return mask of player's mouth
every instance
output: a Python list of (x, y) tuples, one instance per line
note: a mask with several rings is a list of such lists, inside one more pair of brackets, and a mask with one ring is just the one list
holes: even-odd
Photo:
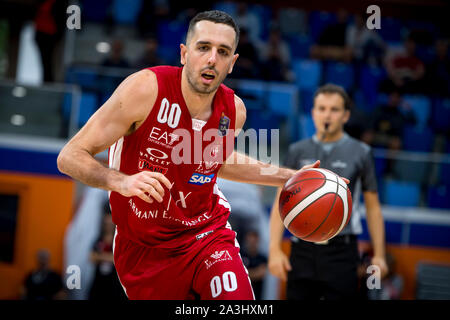
[(201, 74), (202, 81), (207, 84), (209, 84), (215, 79), (216, 75), (211, 71), (206, 71)]

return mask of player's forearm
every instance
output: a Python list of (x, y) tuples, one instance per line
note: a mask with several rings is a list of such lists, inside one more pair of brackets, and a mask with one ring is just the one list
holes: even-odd
[(272, 207), (270, 218), (270, 234), (269, 251), (276, 250), (281, 250), (281, 247), (284, 230), (284, 226), (280, 217), (279, 212), (278, 200), (281, 192), (281, 188), (279, 188)]
[(284, 184), (296, 171), (289, 169), (276, 166), (271, 164), (267, 164), (235, 151), (223, 165), (219, 172), (219, 177), (239, 182), (256, 184), (279, 187), (284, 185)]
[(368, 227), (372, 242), (374, 252), (374, 256), (379, 257), (385, 257), (385, 235), (384, 222), (380, 208), (374, 207), (376, 208), (367, 208), (366, 218)]
[(58, 168), (60, 171), (85, 184), (90, 186), (107, 190), (116, 191), (120, 192), (120, 188), (122, 180), (125, 175), (118, 171), (107, 168), (95, 159), (93, 157), (90, 153), (84, 150), (75, 150), (65, 147), (60, 153), (57, 160)]

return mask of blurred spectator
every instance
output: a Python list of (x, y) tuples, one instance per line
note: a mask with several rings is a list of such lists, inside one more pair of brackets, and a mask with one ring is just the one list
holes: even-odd
[(289, 69), (291, 62), (290, 52), (287, 44), (283, 39), (282, 41), (281, 32), (277, 28), (273, 28), (270, 32), (268, 42), (264, 44), (261, 52), (262, 58), (262, 79), (269, 81), (293, 81), (293, 76), (292, 71)]
[(376, 289), (368, 290), (368, 296), (369, 300), (400, 300), (403, 290), (404, 282), (402, 276), (395, 273), (395, 258), (391, 254), (387, 253), (386, 258), (389, 269), (389, 271), (385, 278), (381, 279), (381, 289)]
[(91, 254), (91, 261), (96, 265), (96, 269), (93, 283), (90, 291), (89, 298), (91, 300), (116, 300), (127, 299), (120, 283), (114, 266), (113, 253), (112, 249), (114, 238), (115, 226), (112, 221), (112, 217), (109, 211), (109, 203), (105, 204), (101, 235), (99, 239), (95, 244)]
[(145, 0), (147, 1), (142, 1), (142, 6), (140, 12), (138, 16), (137, 25), (138, 30), (141, 37), (147, 37), (152, 34), (155, 34), (157, 30), (158, 22), (164, 19), (169, 18), (170, 10), (170, 2), (167, 0), (155, 0), (151, 1)]
[(30, 273), (25, 279), (22, 295), (25, 300), (60, 300), (65, 298), (66, 294), (64, 290), (61, 275), (50, 268), (50, 252), (46, 249), (41, 249), (36, 253), (37, 263), (37, 268)]
[(350, 118), (344, 127), (345, 131), (346, 132), (352, 137), (356, 139), (361, 140), (363, 136), (367, 129), (368, 117), (366, 113), (360, 108), (354, 107), (351, 113)]
[(347, 62), (351, 62), (352, 52), (351, 48), (347, 45), (346, 41), (348, 17), (348, 12), (341, 8), (337, 13), (337, 23), (327, 26), (319, 37), (317, 44), (311, 46), (311, 56), (313, 59), (326, 60), (333, 60)]
[(239, 27), (248, 31), (249, 38), (253, 45), (258, 46), (260, 41), (260, 37), (261, 31), (260, 21), (256, 15), (248, 10), (248, 4), (244, 2), (237, 2), (237, 10), (236, 15), (234, 18)]
[(109, 67), (127, 68), (130, 66), (127, 60), (124, 58), (123, 53), (124, 49), (124, 45), (122, 41), (118, 39), (117, 39), (115, 40), (114, 40), (111, 46), (111, 55), (108, 57), (102, 62), (102, 66)]
[(425, 68), (424, 64), (416, 55), (416, 42), (412, 37), (408, 37), (404, 44), (404, 53), (399, 53), (387, 58), (386, 61), (386, 66), (389, 78), (382, 82), (379, 89), (384, 92), (392, 92), (393, 90), (397, 90), (401, 93), (419, 93), (424, 91), (424, 83), (423, 81), (425, 73)]
[(136, 68), (140, 69), (161, 65), (165, 65), (166, 63), (162, 58), (158, 56), (158, 41), (155, 37), (151, 37), (146, 40), (145, 46), (145, 50), (143, 54), (140, 59), (136, 62)]
[(44, 73), (44, 82), (50, 82), (54, 81), (54, 72), (53, 65), (55, 62), (55, 51), (62, 36), (65, 30), (67, 14), (66, 16), (67, 1), (45, 0), (43, 1), (39, 1), (39, 3), (36, 15), (34, 19), (35, 31), (35, 40), (39, 49)]
[(448, 39), (439, 39), (436, 41), (435, 48), (436, 56), (432, 62), (427, 66), (427, 80), (426, 82), (429, 87), (429, 93), (441, 96), (449, 96), (450, 92), (450, 59), (448, 51)]
[(394, 91), (389, 96), (388, 104), (379, 106), (375, 109), (372, 117), (372, 122), (369, 127), (371, 128), (364, 135), (363, 140), (367, 143), (375, 147), (388, 148), (388, 149), (397, 150), (401, 149), (402, 143), (401, 141), (404, 127), (408, 124), (414, 125), (416, 121), (414, 114), (410, 106), (402, 101), (402, 99), (398, 91)]
[(240, 35), (239, 44), (237, 50), (239, 57), (233, 69), (232, 78), (253, 78), (258, 77), (259, 65), (259, 60), (257, 52), (253, 44), (249, 41), (248, 31), (245, 29), (240, 29)]
[(263, 280), (266, 274), (267, 270), (267, 258), (259, 252), (259, 235), (257, 231), (251, 230), (245, 234), (245, 243), (244, 247), (242, 251), (242, 258), (243, 262), (247, 269), (252, 285), (256, 300), (261, 300), (261, 297), (263, 285)]
[(353, 24), (349, 25), (346, 31), (346, 44), (352, 51), (355, 62), (373, 65), (381, 65), (384, 54), (385, 46), (384, 42), (380, 36), (373, 30), (367, 28), (364, 19), (361, 15), (358, 14), (354, 16), (355, 20)]

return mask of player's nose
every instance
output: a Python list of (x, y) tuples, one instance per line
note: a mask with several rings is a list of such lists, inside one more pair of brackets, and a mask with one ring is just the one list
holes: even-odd
[(217, 57), (217, 49), (213, 48), (211, 51), (210, 55), (208, 59), (208, 64), (213, 65), (216, 63)]

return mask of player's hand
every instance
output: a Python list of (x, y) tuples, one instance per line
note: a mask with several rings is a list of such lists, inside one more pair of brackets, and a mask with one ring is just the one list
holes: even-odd
[(386, 276), (389, 271), (389, 269), (385, 260), (385, 258), (381, 257), (374, 256), (371, 260), (372, 265), (377, 265), (380, 269), (381, 274), (381, 278), (383, 278)]
[(287, 271), (291, 271), (292, 269), (289, 259), (280, 248), (276, 250), (272, 250), (269, 252), (268, 267), (270, 272), (275, 276), (279, 278), (284, 281), (287, 281)]
[(145, 201), (149, 203), (153, 203), (154, 199), (159, 202), (162, 202), (165, 192), (163, 186), (164, 185), (167, 189), (171, 189), (172, 186), (170, 182), (163, 174), (156, 172), (142, 171), (142, 172), (129, 176), (127, 176), (123, 179), (119, 193), (126, 197), (136, 196)]
[[(302, 170), (314, 168), (318, 168), (320, 165), (320, 160), (316, 160), (316, 162), (312, 164), (306, 165), (301, 168), (300, 171)], [(351, 183), (350, 182), (348, 179), (341, 177), (340, 178), (347, 184)]]

